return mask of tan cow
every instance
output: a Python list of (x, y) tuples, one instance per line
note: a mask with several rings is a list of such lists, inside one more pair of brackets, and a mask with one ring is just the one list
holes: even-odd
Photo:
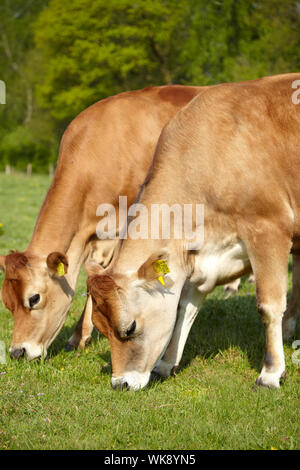
[[(61, 329), (72, 301), (80, 267), (90, 253), (96, 251), (96, 259), (105, 267), (110, 260), (115, 241), (97, 242), (96, 229), (99, 219), (96, 215), (97, 206), (103, 203), (110, 203), (117, 207), (119, 194), (127, 195), (129, 205), (133, 202), (148, 170), (158, 138), (163, 127), (176, 112), (204, 88), (173, 85), (149, 88), (121, 94), (98, 102), (80, 114), (70, 125), (62, 138), (57, 169), (52, 183), (37, 220), (33, 235), (28, 247), (24, 253), (15, 252), (0, 258), (0, 264), (5, 270), (5, 278), (2, 288), (2, 300), (14, 316), (13, 336), (10, 351), (12, 357), (17, 358), (25, 353), (30, 360), (46, 353), (48, 348)], [(83, 346), (90, 336), (93, 326), (91, 322), (91, 302), (89, 298), (87, 305), (75, 333), (71, 339), (71, 344)]]
[[(178, 366), (191, 325), (206, 296), (215, 286), (225, 284), (249, 272), (252, 267), (256, 282), (258, 308), (266, 329), (266, 350), (261, 373), (257, 380), (258, 385), (278, 388), (286, 372), (282, 340), (282, 317), (286, 307), (288, 260), (291, 251), (298, 257), (300, 245), (300, 105), (295, 104), (292, 85), (300, 78), (300, 74), (287, 74), (241, 83), (215, 86), (202, 93), (176, 114), (162, 132), (156, 151), (150, 176), (146, 182), (139, 200), (140, 214), (128, 220), (128, 234), (133, 233), (138, 220), (143, 227), (143, 240), (134, 235), (120, 242), (112, 263), (102, 274), (89, 273), (88, 287), (93, 299), (93, 323), (110, 339), (113, 374), (112, 387), (142, 388), (147, 386), (152, 369), (167, 377), (173, 368)], [(192, 205), (195, 214), (199, 205), (204, 208), (204, 239), (201, 238), (201, 223), (194, 217), (195, 243), (190, 242), (186, 234), (179, 239), (176, 225), (170, 239), (152, 236), (153, 209), (164, 205), (170, 208)], [(296, 319), (295, 315), (287, 319), (286, 328), (294, 331)], [(163, 218), (158, 226), (162, 230)]]

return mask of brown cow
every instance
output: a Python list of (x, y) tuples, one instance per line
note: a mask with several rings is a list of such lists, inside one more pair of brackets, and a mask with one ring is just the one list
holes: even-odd
[[(113, 372), (112, 387), (144, 388), (147, 384), (153, 368), (162, 375), (169, 375), (172, 369), (178, 366), (191, 325), (206, 296), (215, 286), (227, 283), (249, 272), (252, 267), (256, 282), (258, 308), (266, 329), (266, 351), (261, 373), (257, 381), (258, 385), (279, 388), (281, 378), (285, 376), (285, 364), (282, 340), (282, 317), (286, 307), (288, 260), (291, 250), (298, 258), (300, 251), (300, 107), (292, 98), (294, 81), (300, 79), (300, 74), (288, 74), (241, 83), (215, 86), (198, 95), (194, 100), (177, 113), (164, 129), (158, 142), (151, 173), (144, 186), (139, 199), (139, 216), (128, 219), (128, 239), (122, 240), (111, 264), (102, 274), (89, 276), (88, 287), (93, 299), (93, 323), (110, 339)], [(170, 237), (152, 237), (154, 209), (160, 208), (162, 215), (165, 207), (172, 208), (174, 227)], [(197, 237), (191, 243), (190, 232), (178, 235), (181, 219), (176, 219), (178, 213), (184, 214), (189, 204), (193, 209), (193, 227)], [(204, 228), (195, 216), (199, 207), (204, 209)], [(156, 220), (160, 235), (163, 231), (164, 216)], [(288, 328), (294, 328), (296, 320), (295, 315), (287, 320)], [(142, 238), (135, 232), (138, 219), (141, 227)]]
[[(119, 194), (127, 195), (129, 205), (133, 202), (148, 170), (158, 138), (163, 127), (176, 112), (204, 88), (170, 85), (123, 93), (96, 103), (76, 117), (65, 132), (61, 142), (58, 164), (54, 178), (37, 220), (33, 235), (28, 247), (24, 253), (15, 252), (0, 258), (0, 264), (5, 270), (5, 278), (2, 288), (2, 300), (14, 316), (14, 327), (11, 348), (11, 357), (19, 358), (25, 351), (29, 360), (46, 353), (48, 348), (61, 329), (72, 301), (80, 267), (87, 257), (95, 252), (96, 259), (105, 267), (111, 259), (115, 240), (97, 241), (96, 228), (99, 219), (96, 215), (97, 206), (102, 203), (110, 203), (117, 207)], [(91, 303), (90, 298), (75, 333), (71, 339), (71, 344), (83, 346), (90, 336), (93, 327), (91, 321)]]

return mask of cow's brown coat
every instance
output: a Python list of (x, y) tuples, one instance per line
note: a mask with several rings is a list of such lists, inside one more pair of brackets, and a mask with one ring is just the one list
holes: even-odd
[[(152, 344), (146, 344), (152, 330), (156, 329), (159, 338), (161, 328), (166, 320), (167, 303), (172, 298), (166, 294), (161, 300), (161, 311), (153, 296), (147, 294), (148, 287), (138, 287), (136, 281), (141, 262), (163, 248), (167, 250), (169, 262), (175, 266), (173, 277), (179, 291), (174, 290), (174, 295), (180, 295), (180, 291), (187, 280), (203, 294), (209, 293), (214, 286), (226, 283), (248, 271), (251, 264), (256, 280), (258, 308), (266, 327), (266, 351), (263, 369), (257, 383), (262, 385), (278, 387), (280, 378), (284, 373), (284, 358), (282, 344), (281, 320), (286, 304), (288, 257), (291, 250), (298, 255), (300, 243), (300, 106), (293, 103), (292, 98), (293, 90), (292, 83), (300, 78), (300, 74), (286, 74), (243, 83), (221, 85), (211, 88), (200, 94), (178, 113), (164, 129), (158, 143), (151, 172), (139, 201), (150, 211), (151, 203), (165, 203), (170, 206), (175, 203), (203, 203), (205, 207), (205, 245), (195, 253), (184, 252), (184, 244), (177, 241), (124, 240), (118, 253), (109, 269), (98, 277), (99, 290), (95, 279), (90, 287), (94, 302), (93, 318), (101, 317), (101, 285), (104, 274), (116, 279), (125, 299), (123, 307), (116, 303), (116, 290), (112, 288), (112, 296), (109, 300), (109, 316), (112, 327), (108, 334), (109, 338), (116, 337), (115, 331), (119, 331), (137, 317), (144, 340), (145, 352), (141, 353), (141, 342), (137, 341), (139, 351), (137, 364), (132, 364), (132, 350), (126, 362), (127, 348), (118, 343), (116, 356), (114, 351), (115, 343), (111, 340), (114, 384), (127, 384), (133, 388), (144, 386), (150, 373), (148, 364), (154, 365), (158, 357), (150, 357), (159, 340), (152, 335)], [(213, 251), (224, 253), (224, 247), (239, 246), (243, 246), (247, 257), (241, 252), (242, 266), (228, 275), (226, 269), (217, 271), (214, 279), (209, 264), (201, 273), (201, 265)], [(135, 302), (144, 306), (140, 311)], [(169, 315), (177, 315), (173, 308)], [(158, 284), (153, 289), (162, 289)], [(133, 335), (132, 346), (136, 340)], [(113, 357), (122, 358), (120, 362)]]
[[(118, 209), (118, 195), (128, 196), (128, 205), (133, 203), (150, 165), (157, 140), (163, 127), (175, 113), (205, 87), (191, 87), (171, 85), (123, 93), (103, 100), (91, 106), (74, 119), (64, 134), (61, 142), (58, 163), (53, 181), (40, 211), (30, 243), (25, 252), (0, 257), (0, 263), (6, 272), (2, 290), (2, 297), (7, 306), (14, 314), (14, 328), (12, 349), (17, 348), (25, 342), (38, 341), (46, 349), (56, 336), (62, 326), (73, 297), (76, 282), (80, 267), (93, 249), (94, 244), (99, 245), (95, 234), (98, 221), (96, 210), (100, 203), (111, 203)], [(45, 289), (43, 310), (40, 317), (32, 315), (24, 305), (26, 292), (31, 295), (39, 292), (29, 292), (31, 285), (39, 289)], [(90, 321), (85, 322), (83, 314), (74, 338), (74, 344), (83, 346), (81, 339), (86, 337), (85, 328), (91, 332)], [(65, 267), (68, 272), (63, 279), (56, 279), (55, 268), (62, 256), (66, 260)], [(12, 275), (18, 279), (14, 284), (9, 280)], [(109, 250), (109, 256), (104, 261), (104, 266), (109, 262), (111, 255)], [(57, 257), (52, 258), (51, 253), (56, 253)]]

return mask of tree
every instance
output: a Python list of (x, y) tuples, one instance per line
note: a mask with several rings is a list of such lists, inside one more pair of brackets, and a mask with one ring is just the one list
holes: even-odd
[(247, 80), (273, 74), (297, 71), (300, 65), (300, 13), (299, 4), (293, 0), (213, 0), (209, 2), (201, 0), (191, 0), (190, 4), (189, 25), (190, 34), (183, 48), (181, 56), (182, 70), (182, 81), (186, 83), (193, 83), (210, 84), (223, 82)]
[(1, 73), (0, 80), (4, 80), (7, 86), (7, 105), (0, 105), (0, 168), (6, 162), (12, 162), (20, 168), (24, 168), (28, 161), (34, 162), (34, 168), (44, 169), (48, 161), (56, 158), (59, 140), (68, 123), (81, 111), (96, 101), (123, 91), (170, 83), (201, 85), (252, 79), (267, 75), (297, 71), (300, 64), (300, 4), (295, 0), (95, 0), (73, 0), (69, 2), (62, 0), (2, 0), (0, 4), (0, 55)]
[(33, 87), (32, 82), (29, 76), (29, 69), (26, 65), (26, 55), (29, 49), (33, 47), (33, 38), (31, 25), (43, 6), (47, 4), (48, 0), (4, 0), (0, 4), (0, 49), (1, 79), (5, 81), (7, 92), (7, 106), (3, 109), (6, 119), (1, 122), (8, 122), (17, 120), (19, 124), (28, 124), (32, 118), (33, 110)]
[(41, 51), (45, 60), (45, 80), (39, 87), (39, 95), (41, 104), (49, 109), (56, 120), (66, 123), (88, 105), (98, 100), (125, 90), (140, 88), (149, 85), (156, 85), (170, 83), (175, 80), (178, 72), (177, 58), (181, 49), (181, 39), (185, 34), (185, 25), (188, 9), (188, 0), (137, 0), (133, 2), (129, 0), (93, 0), (74, 0), (70, 3), (59, 0), (52, 0), (49, 5), (42, 13), (35, 27), (36, 44)]
[(47, 4), (49, 0), (3, 0), (0, 5), (0, 47), (1, 79), (5, 81), (7, 93), (6, 105), (0, 107), (0, 165), (2, 169), (8, 163), (23, 171), (28, 163), (32, 163), (35, 170), (44, 171), (47, 167), (49, 160), (55, 160), (57, 144), (54, 137), (53, 124), (48, 118), (45, 112), (39, 108), (35, 98), (35, 88), (38, 76), (37, 72), (40, 68), (40, 59), (34, 45), (32, 25), (43, 7)]

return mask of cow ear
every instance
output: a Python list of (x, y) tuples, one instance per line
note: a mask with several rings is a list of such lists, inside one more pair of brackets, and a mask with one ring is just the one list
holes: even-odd
[(88, 276), (92, 276), (101, 274), (103, 271), (104, 270), (102, 266), (101, 266), (96, 262), (94, 260), (90, 259), (91, 260), (87, 260), (85, 264), (85, 270), (88, 275)]
[(0, 271), (5, 271), (5, 259), (6, 257), (2, 255), (0, 255)]
[(60, 277), (66, 274), (68, 270), (68, 262), (67, 258), (64, 254), (57, 252), (53, 252), (48, 255), (46, 262), (47, 262), (47, 264), (48, 268), (51, 274)]
[(143, 280), (150, 282), (154, 280), (158, 280), (164, 287), (165, 283), (165, 278), (166, 274), (171, 273), (168, 264), (168, 257), (166, 252), (159, 252), (161, 253), (151, 255), (140, 267), (137, 273), (138, 279)]

